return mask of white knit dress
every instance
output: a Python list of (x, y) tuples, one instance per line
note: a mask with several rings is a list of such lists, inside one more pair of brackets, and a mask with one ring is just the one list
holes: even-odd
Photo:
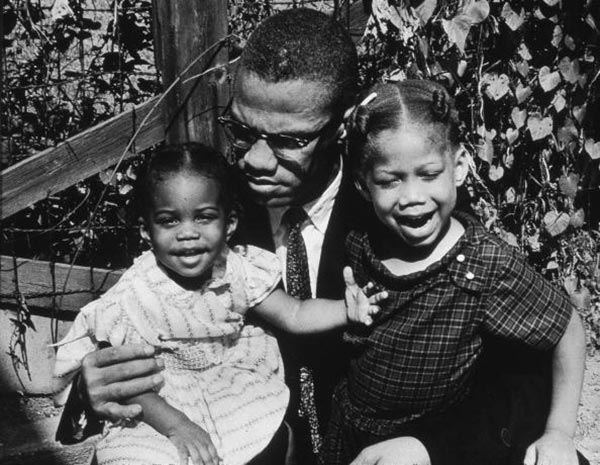
[[(199, 291), (187, 291), (174, 282), (158, 267), (152, 251), (143, 253), (105, 295), (83, 308), (63, 341), (74, 341), (59, 347), (55, 369), (57, 390), (66, 391), (84, 356), (96, 349), (93, 339), (109, 341), (113, 346), (141, 342), (165, 349), (160, 355), (165, 361), (165, 383), (159, 394), (172, 406), (182, 411), (209, 434), (224, 465), (245, 464), (267, 445), (280, 425), (288, 403), (289, 393), (283, 381), (283, 368), (277, 341), (261, 328), (244, 324), (244, 316), (247, 310), (267, 297), (280, 281), (280, 265), (275, 255), (250, 246), (234, 251), (226, 249), (214, 267), (212, 279)], [(170, 441), (144, 422), (132, 421), (125, 424), (108, 424), (96, 452), (99, 465), (178, 464), (177, 451)]]

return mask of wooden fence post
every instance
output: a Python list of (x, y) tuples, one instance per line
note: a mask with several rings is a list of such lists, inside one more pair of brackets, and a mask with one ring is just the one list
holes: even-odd
[(164, 90), (200, 55), (208, 50), (204, 57), (193, 65), (181, 76), (181, 80), (166, 97), (163, 107), (166, 134), (165, 139), (170, 143), (193, 141), (202, 142), (223, 149), (224, 142), (216, 120), (220, 110), (228, 101), (228, 89), (225, 70), (216, 70), (199, 79), (194, 77), (214, 66), (227, 63), (227, 48), (225, 44), (207, 50), (227, 36), (227, 2), (223, 0), (153, 0), (153, 12), (156, 63), (162, 75)]

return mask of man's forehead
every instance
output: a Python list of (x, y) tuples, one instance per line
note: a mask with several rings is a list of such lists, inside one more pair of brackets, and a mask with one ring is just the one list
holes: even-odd
[(329, 111), (332, 97), (331, 84), (327, 82), (313, 79), (296, 78), (288, 80), (273, 81), (264, 78), (252, 72), (242, 70), (237, 73), (233, 95), (233, 105), (266, 106), (273, 108), (279, 107), (281, 110), (293, 112), (296, 110), (301, 111), (305, 108), (307, 109)]

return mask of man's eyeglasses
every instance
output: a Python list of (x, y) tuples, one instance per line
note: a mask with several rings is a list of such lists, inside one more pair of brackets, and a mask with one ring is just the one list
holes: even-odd
[[(311, 133), (298, 136), (287, 134), (278, 134), (262, 133), (240, 122), (228, 117), (222, 115), (218, 118), (218, 122), (222, 125), (229, 140), (234, 148), (243, 151), (248, 151), (259, 139), (263, 139), (273, 151), (286, 151), (297, 150), (305, 147), (324, 133), (331, 125), (329, 123), (319, 130)], [(225, 109), (223, 115), (227, 112), (231, 104), (231, 101)]]

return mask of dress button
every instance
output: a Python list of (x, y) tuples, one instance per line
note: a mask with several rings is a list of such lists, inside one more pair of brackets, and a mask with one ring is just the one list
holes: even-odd
[(474, 279), (475, 275), (471, 272), (470, 271), (466, 273), (466, 277), (469, 281), (470, 280)]
[(456, 260), (461, 263), (465, 261), (465, 256), (463, 254), (459, 254), (458, 256), (457, 254)]

